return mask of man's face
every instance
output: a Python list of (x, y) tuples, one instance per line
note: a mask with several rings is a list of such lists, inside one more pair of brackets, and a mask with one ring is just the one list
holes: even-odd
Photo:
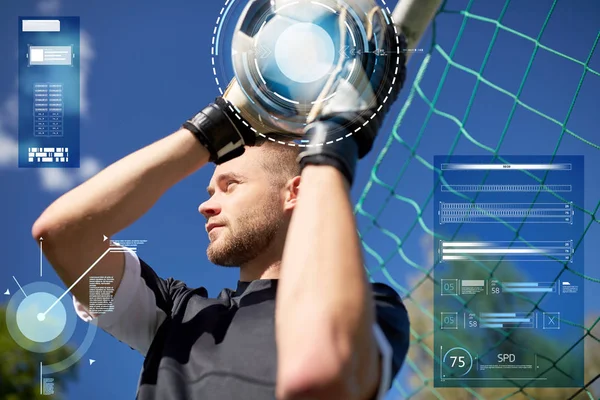
[(272, 184), (268, 173), (259, 162), (263, 149), (256, 147), (246, 148), (244, 155), (217, 166), (207, 189), (211, 198), (199, 206), (199, 211), (207, 220), (206, 226), (210, 242), (207, 251), (208, 260), (217, 265), (228, 266), (240, 266), (254, 259), (266, 249), (283, 226), (285, 220), (280, 191)]

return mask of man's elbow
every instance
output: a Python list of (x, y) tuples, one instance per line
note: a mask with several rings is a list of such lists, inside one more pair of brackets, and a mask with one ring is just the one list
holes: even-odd
[(370, 379), (366, 381), (355, 375), (357, 371), (353, 364), (357, 360), (345, 362), (320, 359), (316, 359), (311, 363), (307, 363), (304, 367), (296, 369), (296, 371), (281, 376), (278, 380), (276, 396), (278, 400), (361, 400), (372, 399), (375, 394), (377, 386), (376, 381)]
[(344, 378), (341, 366), (331, 366), (328, 368), (323, 368), (323, 364), (315, 361), (312, 368), (297, 369), (296, 372), (285, 375), (278, 380), (277, 391), (277, 400), (297, 400), (346, 399), (350, 400), (356, 398), (351, 395), (352, 390), (348, 387), (348, 383)]
[(50, 245), (55, 242), (59, 233), (60, 233), (62, 237), (65, 230), (63, 222), (54, 218), (50, 218), (43, 213), (33, 224), (31, 230), (31, 234), (33, 238), (38, 243), (42, 237), (44, 241), (44, 245)]
[(31, 228), (31, 233), (32, 237), (38, 244), (43, 243), (43, 251), (50, 263), (54, 266), (55, 257), (58, 252), (63, 254), (68, 253), (70, 254), (74, 252), (73, 246), (77, 241), (81, 241), (84, 236), (81, 232), (72, 232), (63, 221), (42, 214), (34, 223)]
[(32, 226), (31, 230), (31, 234), (34, 240), (38, 241), (42, 237), (47, 236), (47, 234), (50, 229), (49, 224), (45, 221), (43, 217), (40, 216), (35, 222)]
[(40, 238), (43, 238), (44, 246), (49, 245), (53, 245), (70, 241), (74, 239), (82, 239), (85, 232), (82, 232), (81, 229), (75, 229), (77, 226), (77, 221), (74, 221), (72, 217), (67, 214), (62, 213), (58, 213), (49, 207), (37, 218), (31, 228), (31, 234), (34, 240), (39, 242)]

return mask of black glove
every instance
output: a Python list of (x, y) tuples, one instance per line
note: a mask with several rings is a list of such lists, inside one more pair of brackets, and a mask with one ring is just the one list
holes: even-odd
[[(406, 78), (406, 38), (392, 25), (388, 25), (381, 18), (373, 17), (372, 25), (374, 34), (369, 44), (371, 51), (363, 55), (361, 60), (364, 70), (368, 75), (368, 80), (374, 95), (374, 99), (367, 109), (339, 111), (319, 116), (305, 128), (305, 135), (309, 142), (307, 149), (300, 154), (299, 161), (302, 169), (307, 165), (331, 165), (339, 169), (352, 185), (357, 158), (361, 159), (371, 150), (378, 132), (388, 111), (399, 95)], [(394, 50), (387, 54), (374, 50), (383, 48)], [(350, 66), (350, 62), (346, 62), (345, 69), (340, 75), (345, 76), (346, 71)], [(379, 47), (374, 43), (375, 37), (379, 42)], [(357, 87), (357, 91), (361, 92), (364, 88)]]
[(222, 97), (217, 97), (214, 102), (183, 124), (182, 127), (190, 131), (210, 153), (210, 161), (216, 164), (220, 164), (239, 156), (243, 154), (245, 150), (244, 146), (251, 146), (255, 144), (256, 136), (254, 132), (247, 126), (233, 109), (233, 105)]

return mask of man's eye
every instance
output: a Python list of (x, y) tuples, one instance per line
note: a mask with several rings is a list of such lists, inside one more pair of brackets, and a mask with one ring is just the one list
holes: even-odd
[(234, 181), (229, 181), (227, 184), (227, 190), (230, 190), (233, 186), (234, 188), (236, 184), (237, 185), (238, 182)]

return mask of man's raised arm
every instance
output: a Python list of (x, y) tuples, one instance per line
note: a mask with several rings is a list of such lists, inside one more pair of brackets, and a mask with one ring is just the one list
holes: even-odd
[[(209, 153), (188, 130), (182, 129), (129, 155), (109, 166), (87, 181), (60, 197), (45, 210), (33, 225), (32, 234), (36, 240), (43, 236), (43, 249), (46, 257), (66, 285), (71, 285), (110, 247), (110, 241), (103, 241), (103, 235), (110, 237), (133, 223), (150, 209), (166, 190), (208, 162)], [(124, 270), (124, 254), (117, 252), (109, 252), (94, 266), (94, 275), (114, 276), (114, 291), (118, 288)], [(72, 289), (73, 294), (84, 306), (89, 304), (89, 288), (85, 279)]]
[[(362, 101), (366, 94), (360, 80), (354, 87), (349, 81), (338, 79), (338, 89), (344, 88), (344, 96), (325, 94), (336, 104), (323, 106), (316, 119), (306, 127), (305, 134), (309, 141), (306, 150), (299, 155), (299, 161), (302, 171), (297, 200), (288, 230), (281, 268), (281, 275), (276, 307), (276, 334), (278, 353), (277, 397), (281, 400), (328, 399), (361, 400), (380, 399), (389, 388), (392, 369), (390, 352), (405, 345), (397, 340), (390, 346), (380, 326), (376, 324), (376, 305), (363, 266), (362, 253), (350, 198), (349, 190), (354, 178), (356, 161), (369, 152), (386, 114), (402, 88), (406, 75), (404, 49), (405, 39), (387, 20), (381, 9), (375, 6), (365, 23), (369, 28), (371, 47), (378, 49), (393, 49), (395, 54), (386, 56), (368, 55), (362, 59), (363, 72), (371, 85), (373, 97), (365, 108)], [(346, 76), (346, 69), (354, 70), (355, 62), (346, 61), (339, 76)], [(406, 318), (405, 309), (398, 305), (392, 314)], [(396, 352), (402, 360), (404, 348)]]
[[(43, 236), (43, 250), (48, 260), (66, 285), (70, 286), (96, 261), (105, 254), (94, 267), (93, 274), (114, 277), (113, 289), (116, 293), (123, 274), (125, 262), (123, 253), (108, 252), (110, 241), (103, 241), (103, 235), (109, 237), (124, 229), (145, 214), (168, 189), (209, 162), (221, 163), (242, 153), (245, 145), (252, 145), (255, 138), (247, 133), (251, 130), (243, 130), (237, 121), (233, 121), (228, 102), (222, 98), (218, 98), (215, 102), (184, 123), (180, 130), (123, 158), (103, 170), (87, 181), (60, 197), (45, 210), (33, 225), (32, 234), (36, 241)], [(89, 289), (82, 279), (72, 290), (73, 295), (86, 307), (89, 303)]]
[(277, 302), (277, 331), (279, 366), (278, 385), (278, 399), (342, 399), (353, 400), (372, 399), (376, 393), (381, 372), (377, 346), (373, 332), (375, 310), (370, 287), (363, 266), (360, 244), (345, 178), (337, 169), (327, 166), (307, 166), (302, 173), (299, 194), (288, 233), (281, 271), (281, 279)]

